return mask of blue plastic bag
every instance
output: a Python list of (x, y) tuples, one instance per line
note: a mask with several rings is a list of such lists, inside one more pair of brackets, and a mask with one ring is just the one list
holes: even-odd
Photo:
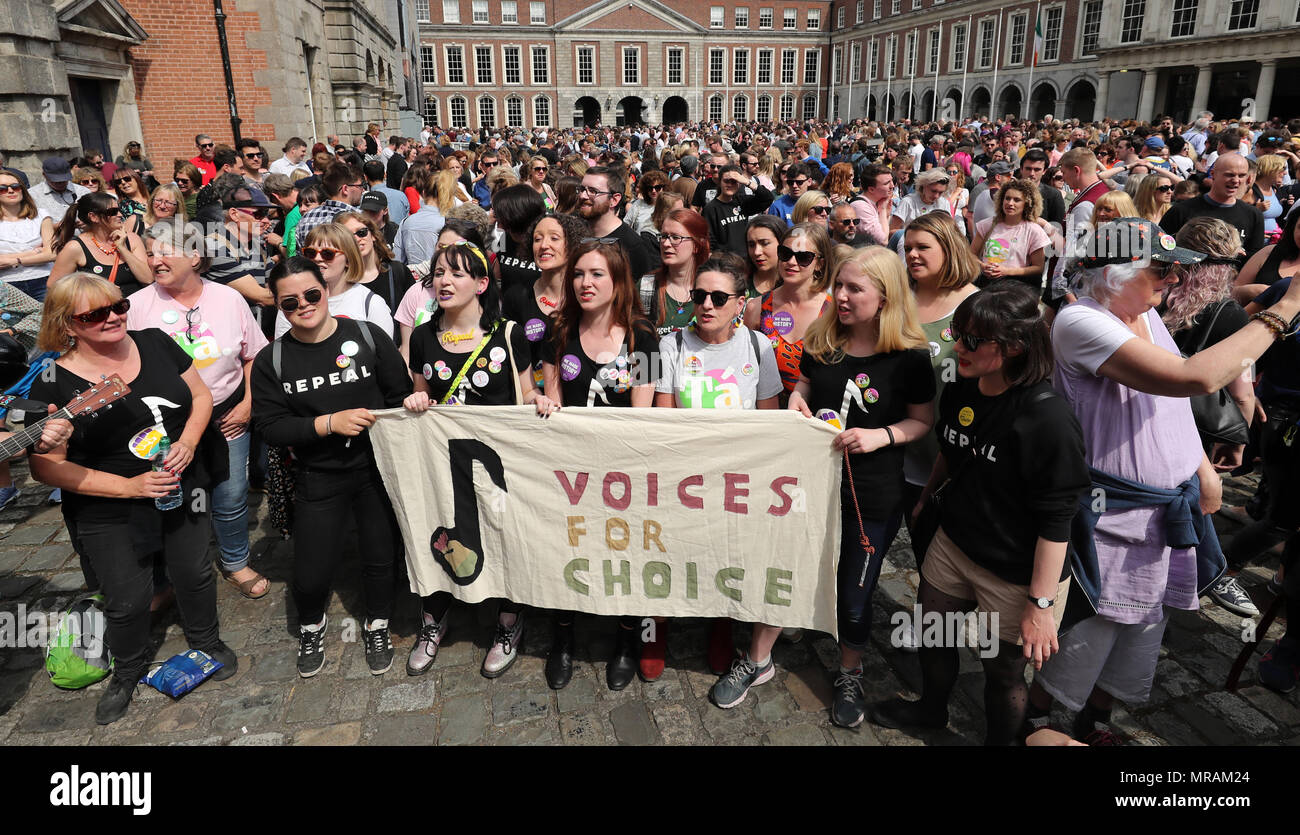
[(201, 651), (191, 650), (183, 653), (179, 653), (148, 673), (141, 681), (155, 688), (160, 692), (173, 698), (179, 698), (196, 687), (225, 665)]

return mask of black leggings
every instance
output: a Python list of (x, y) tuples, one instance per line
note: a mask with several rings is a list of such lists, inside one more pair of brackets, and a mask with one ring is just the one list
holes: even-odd
[[(453, 595), (446, 591), (438, 591), (422, 598), (422, 605), (423, 611), (431, 616), (436, 620), (440, 622), (444, 619), (454, 599)], [(523, 610), (523, 605), (502, 598), (499, 608), (499, 613), (518, 614)]]
[[(1260, 449), (1268, 492), (1267, 512), (1263, 519), (1248, 525), (1234, 536), (1224, 553), (1230, 567), (1238, 568), (1248, 563), (1279, 542), (1285, 540), (1300, 527), (1300, 429), (1295, 429), (1295, 419), (1283, 420), (1279, 412), (1270, 410), (1270, 420), (1261, 426)], [(1292, 433), (1292, 443), (1288, 445), (1285, 440), (1288, 433)]]
[(369, 468), (342, 472), (330, 472), (301, 468), (297, 474), (293, 531), (295, 560), (292, 590), (301, 624), (317, 624), (324, 615), (344, 544), (345, 525), (349, 515), (356, 520), (358, 546), (362, 561), (363, 599), (367, 621), (390, 618), (394, 606), (396, 564), (401, 555), (399, 532), (392, 506), (373, 462)]
[(188, 506), (165, 512), (158, 511), (152, 500), (121, 501), (121, 513), (114, 519), (90, 519), (65, 511), (77, 551), (88, 562), (105, 598), (107, 644), (115, 659), (115, 675), (122, 680), (135, 681), (143, 674), (150, 647), (150, 604), (155, 588), (155, 556), (162, 553), (173, 587), (187, 642), (191, 648), (207, 651), (219, 641), (216, 591), (211, 562), (205, 557), (211, 529), (207, 513), (193, 513)]

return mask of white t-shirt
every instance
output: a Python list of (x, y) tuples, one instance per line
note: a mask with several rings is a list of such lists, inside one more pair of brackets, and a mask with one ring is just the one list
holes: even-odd
[(921, 162), (925, 149), (923, 145), (918, 144), (909, 147), (908, 152), (913, 158), (913, 171), (914, 175), (920, 173)]
[[(382, 298), (361, 284), (354, 284), (347, 290), (337, 296), (329, 297), (328, 302), (330, 314), (335, 317), (369, 321), (378, 326), (387, 334), (393, 333), (393, 322), (390, 310)], [(291, 328), (283, 312), (277, 312), (275, 331), (275, 337), (279, 338)]]
[[(753, 339), (749, 330), (742, 326), (734, 329), (731, 339), (721, 344), (704, 343), (691, 328), (663, 336), (660, 343), (661, 372), (655, 391), (674, 395), (678, 408), (715, 409), (755, 409), (759, 400), (778, 396), (783, 387), (770, 340), (760, 335)], [(683, 348), (678, 350), (678, 334)], [(755, 358), (755, 343), (759, 352)]]
[[(12, 221), (0, 221), (0, 253), (10, 254), (28, 251), (41, 248), (43, 244), (41, 229), (43, 221), (50, 216), (45, 209), (38, 208), (37, 217)], [(53, 262), (47, 262), (43, 264), (16, 266), (0, 270), (0, 279), (9, 282), (48, 279)]]

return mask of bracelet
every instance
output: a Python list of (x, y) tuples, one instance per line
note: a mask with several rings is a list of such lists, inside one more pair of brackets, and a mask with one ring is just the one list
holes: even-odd
[(332, 413), (326, 415), (327, 418), (326, 431), (327, 436), (332, 433), (331, 425)]
[(896, 445), (896, 439), (892, 430), (891, 426), (886, 426), (882, 428), (887, 433), (889, 440), (888, 446), (892, 446)]
[(1286, 332), (1287, 324), (1281, 317), (1266, 310), (1258, 312), (1251, 316), (1251, 321), (1260, 321), (1273, 331), (1275, 339), (1280, 337)]

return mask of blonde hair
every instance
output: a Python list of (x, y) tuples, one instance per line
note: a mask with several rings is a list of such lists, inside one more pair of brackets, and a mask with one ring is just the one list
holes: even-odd
[(806, 238), (821, 259), (823, 264), (819, 271), (815, 271), (811, 286), (814, 292), (825, 292), (836, 269), (837, 258), (835, 248), (825, 225), (820, 223), (802, 223), (792, 227), (782, 236), (780, 243), (785, 243), (796, 237)]
[(445, 218), (456, 205), (457, 198), (462, 198), (462, 202), (466, 202), (460, 185), (455, 173), (447, 167), (430, 176), (435, 183), (437, 206), (438, 210)]
[[(1286, 164), (1284, 159), (1279, 155), (1270, 154), (1258, 158), (1257, 163), (1257, 182), (1260, 177), (1267, 177), (1274, 178), (1284, 173), (1286, 169)], [(1278, 183), (1275, 179), (1274, 183), (1275, 187)]]
[(944, 254), (944, 265), (936, 282), (937, 290), (956, 290), (972, 283), (980, 276), (981, 266), (953, 218), (945, 212), (930, 212), (910, 220), (904, 231), (904, 241), (908, 232), (926, 232), (935, 238)]
[(1157, 176), (1149, 176), (1142, 179), (1137, 188), (1134, 203), (1140, 216), (1158, 224), (1170, 204), (1160, 202), (1157, 197), (1157, 190), (1161, 185), (1168, 184), (1173, 185), (1164, 178)]
[(115, 303), (123, 297), (120, 288), (105, 279), (86, 272), (75, 272), (55, 282), (46, 295), (36, 346), (41, 350), (63, 353), (75, 347), (75, 341), (70, 333), (72, 318), (80, 302), (85, 299), (95, 308)]
[(1093, 214), (1089, 221), (1096, 226), (1097, 208), (1104, 207), (1113, 210), (1117, 213), (1116, 217), (1138, 217), (1138, 211), (1131, 197), (1124, 190), (1112, 190), (1095, 200)]
[(159, 221), (153, 211), (153, 201), (161, 195), (170, 197), (177, 205), (174, 218), (183, 224), (187, 220), (185, 197), (174, 183), (168, 183), (159, 186), (149, 197), (144, 218), (145, 226), (151, 226)]
[(364, 275), (364, 265), (353, 233), (340, 223), (331, 222), (318, 225), (311, 230), (302, 244), (302, 248), (320, 244), (326, 244), (342, 252), (346, 262), (344, 281), (350, 285), (358, 283)]
[(812, 207), (820, 201), (826, 201), (829, 207), (831, 200), (827, 194), (819, 190), (809, 189), (796, 200), (791, 212), (791, 219), (793, 224), (800, 224), (805, 222)]
[[(849, 266), (857, 269), (875, 286), (883, 301), (878, 317), (877, 352), (887, 353), (926, 346), (928, 342), (920, 325), (914, 294), (909, 287), (906, 272), (896, 253), (884, 247), (875, 245), (858, 249), (842, 248), (848, 250), (835, 269), (835, 282), (839, 281), (844, 269)], [(841, 323), (837, 315), (820, 316), (809, 328), (804, 339), (804, 351), (819, 362), (831, 364), (841, 361), (851, 336), (850, 329)]]

